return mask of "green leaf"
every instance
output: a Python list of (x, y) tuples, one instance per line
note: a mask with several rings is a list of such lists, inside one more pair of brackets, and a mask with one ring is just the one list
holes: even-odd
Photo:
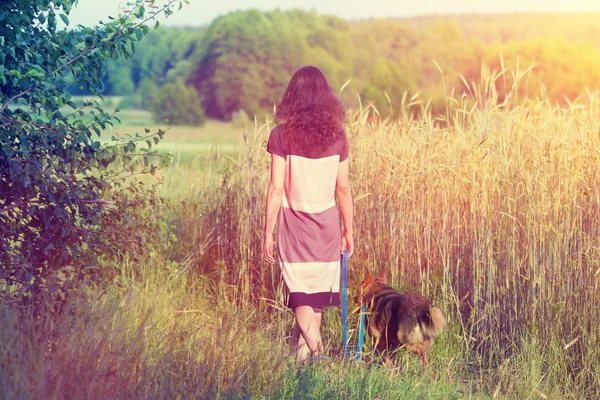
[(62, 0), (62, 2), (63, 10), (68, 13), (69, 13), (72, 7), (72, 1), (70, 0)]
[(68, 26), (69, 24), (69, 20), (66, 14), (61, 14), (63, 13), (59, 14), (60, 17), (65, 25)]
[(134, 32), (137, 40), (139, 41), (142, 40), (143, 36), (144, 36), (143, 32), (140, 28), (136, 28)]
[(45, 75), (39, 71), (35, 69), (31, 69), (24, 75), (29, 78), (34, 77), (43, 78)]

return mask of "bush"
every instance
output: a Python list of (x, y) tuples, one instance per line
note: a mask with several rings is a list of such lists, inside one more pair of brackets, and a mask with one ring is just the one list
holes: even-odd
[(175, 125), (194, 125), (196, 126), (204, 124), (205, 116), (202, 107), (200, 97), (194, 88), (187, 87), (182, 80), (178, 80), (173, 83), (169, 83), (157, 89), (153, 95), (150, 109), (153, 113), (156, 121), (162, 121), (166, 119)]
[(235, 127), (242, 128), (248, 128), (249, 125), (253, 122), (246, 111), (242, 109), (240, 109), (232, 114), (232, 122)]
[(122, 97), (118, 104), (118, 108), (122, 110), (129, 109), (136, 109), (141, 108), (139, 103), (139, 99), (137, 95), (135, 94), (131, 94)]
[[(100, 78), (104, 74), (106, 58), (131, 57), (132, 42), (142, 39), (149, 29), (144, 23), (159, 11), (145, 11), (143, 0), (132, 3), (136, 12), (92, 28), (57, 29), (58, 18), (67, 24), (72, 2), (68, 0), (5, 0), (0, 11), (0, 35), (3, 39), (3, 51), (0, 57), (0, 206), (0, 300), (13, 300), (41, 309), (44, 304), (64, 304), (69, 295), (80, 292), (82, 282), (108, 282), (113, 270), (105, 267), (108, 261), (143, 252), (159, 231), (155, 218), (151, 218), (149, 209), (156, 213), (163, 204), (133, 176), (144, 172), (153, 173), (157, 164), (151, 161), (158, 156), (149, 149), (165, 134), (160, 130), (154, 135), (115, 139), (109, 146), (100, 141), (101, 131), (113, 125), (114, 116), (106, 112), (93, 97), (80, 106), (73, 102), (67, 88), (71, 85), (101, 95), (104, 85)], [(167, 13), (175, 0), (169, 0), (163, 11)], [(76, 111), (63, 113), (66, 106)]]

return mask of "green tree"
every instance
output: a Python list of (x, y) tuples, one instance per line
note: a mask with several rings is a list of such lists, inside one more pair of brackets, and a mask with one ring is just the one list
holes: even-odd
[(126, 66), (128, 59), (124, 58), (120, 58), (106, 65), (107, 83), (103, 91), (104, 94), (108, 94), (118, 96), (126, 95), (133, 92), (135, 89), (134, 83)]
[[(159, 86), (185, 76), (191, 69), (189, 59), (195, 56), (198, 45), (201, 43), (204, 29), (178, 28), (170, 28), (161, 26), (147, 35), (136, 47), (136, 52), (124, 67), (128, 69), (136, 88), (145, 80), (151, 80)], [(175, 68), (178, 76), (169, 76)]]
[[(103, 145), (100, 140), (101, 130), (113, 124), (117, 117), (106, 113), (95, 100), (90, 103), (93, 111), (76, 107), (66, 89), (72, 84), (100, 95), (103, 85), (100, 78), (103, 74), (106, 58), (131, 57), (133, 44), (149, 32), (146, 23), (159, 12), (169, 13), (175, 0), (158, 9), (151, 0), (138, 1), (131, 5), (131, 13), (92, 28), (80, 27), (70, 30), (56, 28), (58, 18), (68, 25), (68, 16), (75, 0), (5, 0), (0, 11), (0, 34), (3, 50), (0, 54), (0, 252), (0, 295), (38, 305), (49, 295), (55, 301), (63, 299), (75, 290), (77, 283), (88, 278), (99, 279), (110, 270), (101, 268), (100, 257), (115, 257), (129, 251), (141, 251), (155, 231), (152, 219), (139, 219), (138, 208), (156, 202), (155, 198), (129, 177), (136, 172), (136, 164), (147, 165), (143, 171), (153, 172), (156, 167), (149, 160), (153, 142), (137, 134), (126, 140), (115, 140), (109, 145)], [(158, 131), (151, 140), (158, 140), (165, 132)]]
[(342, 20), (299, 11), (276, 11), (265, 13), (257, 10), (229, 13), (218, 18), (208, 27), (201, 52), (202, 56), (188, 80), (202, 95), (206, 113), (210, 117), (229, 120), (236, 111), (243, 110), (251, 116), (262, 113), (271, 113), (275, 103), (279, 101), (292, 74), (302, 65), (311, 64), (321, 68), (329, 79), (333, 87), (338, 87), (351, 76), (353, 51), (348, 23)]
[(149, 32), (136, 46), (136, 50), (132, 57), (107, 60), (107, 72), (105, 94), (124, 96), (119, 106), (123, 108), (138, 108), (149, 109), (153, 92), (165, 84), (187, 77), (194, 67), (194, 60), (199, 58), (198, 52), (205, 28), (169, 28), (161, 26)]
[(411, 95), (416, 93), (416, 86), (410, 72), (408, 66), (401, 66), (388, 60), (382, 59), (378, 59), (375, 63), (373, 72), (367, 84), (363, 90), (362, 95), (366, 100), (372, 102), (380, 114), (384, 116), (397, 116), (403, 99), (407, 95), (409, 100)]

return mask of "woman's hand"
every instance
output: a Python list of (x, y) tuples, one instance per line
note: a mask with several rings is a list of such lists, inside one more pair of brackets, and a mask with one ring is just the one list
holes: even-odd
[(275, 260), (273, 254), (274, 243), (272, 235), (265, 235), (265, 237), (263, 243), (263, 257), (266, 262), (273, 264), (275, 263)]
[(342, 234), (340, 252), (342, 254), (344, 250), (348, 250), (348, 256), (350, 257), (353, 253), (354, 249), (354, 245), (353, 234), (351, 231), (345, 231), (343, 235)]
[(343, 254), (343, 250), (347, 250), (350, 257), (353, 253), (354, 249), (353, 233), (352, 231), (353, 213), (353, 203), (350, 184), (349, 183), (349, 170), (348, 161), (347, 159), (339, 163), (336, 185), (336, 192), (338, 200), (339, 209), (341, 213), (343, 222), (344, 232), (341, 239), (340, 254)]
[(274, 246), (273, 233), (275, 231), (276, 219), (281, 207), (284, 190), (285, 164), (285, 158), (272, 153), (271, 173), (271, 177), (266, 199), (266, 213), (264, 230), (263, 251), (263, 257), (266, 262), (271, 263), (276, 263), (273, 254), (273, 244)]

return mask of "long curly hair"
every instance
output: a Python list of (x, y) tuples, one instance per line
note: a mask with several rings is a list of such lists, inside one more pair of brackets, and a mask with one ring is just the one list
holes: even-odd
[(344, 133), (343, 126), (346, 115), (346, 111), (344, 105), (329, 84), (324, 74), (317, 68), (313, 66), (303, 66), (293, 75), (281, 101), (276, 108), (275, 121), (279, 124), (284, 124), (285, 134), (292, 143), (310, 155), (315, 155), (323, 151), (343, 137)]

